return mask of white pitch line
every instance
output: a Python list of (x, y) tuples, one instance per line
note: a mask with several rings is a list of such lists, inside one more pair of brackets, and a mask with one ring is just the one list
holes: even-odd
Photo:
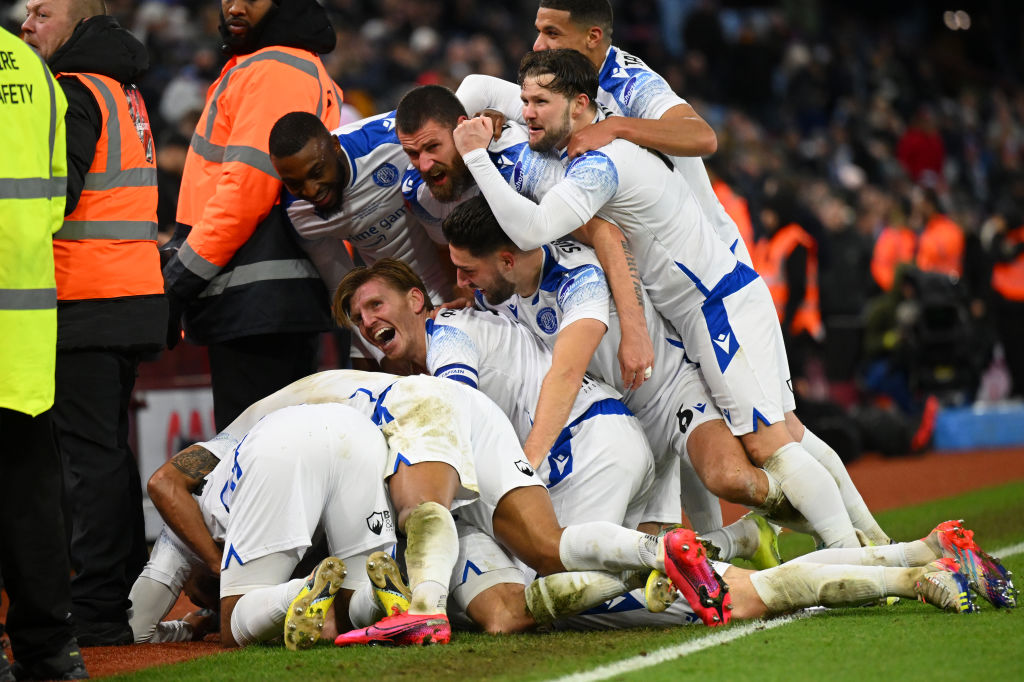
[(689, 642), (657, 650), (646, 655), (635, 656), (621, 661), (596, 668), (586, 672), (573, 674), (556, 679), (555, 682), (594, 682), (656, 665), (738, 639), (750, 634), (775, 628), (809, 616), (809, 612), (799, 612), (795, 614), (765, 621), (758, 620), (721, 632), (716, 632)]
[[(791, 615), (764, 621), (757, 620), (723, 632), (710, 634), (689, 642), (661, 649), (645, 655), (635, 656), (621, 661), (596, 668), (590, 671), (557, 678), (553, 682), (594, 682), (607, 679), (616, 675), (629, 673), (702, 651), (711, 647), (730, 642), (756, 632), (767, 630), (789, 624), (797, 620), (813, 615), (813, 611), (802, 611)], [(1024, 553), (1024, 542), (997, 549), (990, 555), (1002, 558)]]
[(1024, 553), (1024, 542), (1021, 542), (1014, 545), (998, 549), (989, 553), (996, 558), (1002, 558), (1019, 554)]

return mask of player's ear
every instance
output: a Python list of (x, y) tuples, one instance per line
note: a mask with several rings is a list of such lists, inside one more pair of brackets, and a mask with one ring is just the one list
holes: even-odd
[(503, 250), (499, 252), (499, 262), (507, 269), (512, 269), (515, 265), (516, 260), (515, 258), (515, 254), (509, 250)]
[(571, 113), (573, 117), (583, 114), (587, 109), (590, 103), (589, 97), (583, 93), (578, 93), (573, 99), (573, 104), (572, 102), (573, 109)]
[(593, 49), (601, 45), (604, 38), (603, 30), (598, 26), (593, 26), (588, 29), (586, 37), (586, 43), (588, 48)]
[(407, 298), (414, 313), (419, 314), (424, 311), (426, 298), (424, 292), (417, 287), (412, 287), (407, 293)]

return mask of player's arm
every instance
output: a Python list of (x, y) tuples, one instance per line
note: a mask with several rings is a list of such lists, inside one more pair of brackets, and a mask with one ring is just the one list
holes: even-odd
[(566, 425), (574, 403), (583, 381), (587, 366), (607, 328), (601, 321), (584, 317), (559, 330), (554, 347), (551, 366), (543, 381), (534, 415), (534, 422), (524, 446), (524, 451), (533, 467), (538, 468), (548, 454), (558, 435)]
[(214, 540), (206, 526), (198, 504), (193, 494), (199, 490), (205, 478), (216, 466), (219, 460), (213, 453), (199, 445), (193, 445), (180, 452), (159, 468), (148, 481), (147, 489), (151, 499), (167, 525), (191, 549), (195, 552), (215, 575), (219, 575), (222, 550)]
[(617, 191), (617, 177), (608, 157), (600, 154), (579, 182), (572, 174), (572, 166), (568, 169), (566, 178), (548, 192), (539, 204), (519, 194), (507, 183), (486, 152), (492, 133), (493, 122), (486, 117), (479, 117), (461, 122), (454, 132), (455, 144), (501, 227), (520, 249), (529, 250), (564, 236), (587, 222)]
[(491, 76), (473, 74), (465, 77), (456, 92), (457, 97), (472, 117), (488, 109), (500, 112), (505, 118), (525, 124), (522, 114), (521, 87), (517, 84)]
[(624, 235), (618, 227), (607, 221), (595, 217), (574, 233), (593, 247), (604, 271), (618, 313), (621, 335), (618, 356), (624, 389), (629, 390), (637, 388), (646, 380), (646, 370), (654, 365), (654, 348), (648, 331), (643, 302), (643, 287), (635, 258)]
[(688, 103), (683, 102), (672, 107), (658, 119), (638, 118), (623, 116), (610, 116), (603, 120), (588, 126), (571, 137), (568, 148), (569, 157), (573, 158), (587, 151), (599, 149), (617, 138), (625, 139), (638, 145), (654, 149), (671, 156), (690, 157), (712, 155), (717, 149), (717, 137), (713, 129)]

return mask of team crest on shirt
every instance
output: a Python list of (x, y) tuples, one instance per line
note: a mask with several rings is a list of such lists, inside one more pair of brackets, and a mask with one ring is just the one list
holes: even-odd
[(385, 528), (393, 530), (393, 522), (389, 510), (380, 511), (375, 511), (365, 519), (370, 531), (379, 536)]
[(378, 186), (385, 187), (393, 186), (399, 179), (399, 173), (397, 168), (391, 163), (384, 163), (375, 170), (372, 177), (374, 181)]
[(547, 334), (552, 334), (557, 331), (558, 325), (557, 315), (552, 307), (545, 307), (538, 311), (536, 318), (539, 328)]

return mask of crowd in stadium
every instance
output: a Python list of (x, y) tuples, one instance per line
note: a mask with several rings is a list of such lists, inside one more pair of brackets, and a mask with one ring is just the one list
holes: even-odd
[[(958, 521), (940, 524), (923, 539), (897, 544), (875, 521), (842, 464), (866, 448), (895, 455), (927, 448), (939, 406), (1024, 396), (1024, 56), (1013, 27), (984, 12), (936, 11), (929, 5), (792, 3), (782, 7), (714, 0), (522, 0), (497, 5), (471, 0), (150, 0), (28, 0), (3, 15), (0, 98), (11, 151), (0, 164), (0, 317), (13, 338), (1, 351), (0, 423), (8, 443), (0, 456), (0, 581), (11, 598), (7, 624), (15, 660), (0, 655), (0, 681), (87, 677), (78, 647), (198, 639), (212, 628), (226, 647), (283, 637), (285, 646), (447, 643), (453, 624), (509, 633), (552, 623), (583, 628), (698, 622), (711, 626), (817, 605), (854, 605), (891, 596), (914, 597), (948, 611), (973, 612), (975, 592), (997, 608), (1017, 605), (1011, 578)], [(138, 367), (183, 341), (208, 348), (217, 437), (184, 449), (143, 483), (130, 446), (130, 404)], [(319, 373), (320, 336), (337, 323), (353, 336), (352, 366), (399, 374)], [(782, 526), (815, 535), (821, 550), (780, 567), (775, 535)], [(140, 504), (143, 485), (167, 524), (151, 551), (146, 544)], [(637, 613), (600, 613), (601, 603), (632, 590)], [(200, 608), (181, 621), (160, 622), (183, 592)], [(752, 513), (723, 528), (718, 498), (746, 505)], [(725, 564), (735, 556), (753, 561), (757, 572)], [(677, 527), (681, 506), (695, 531)]]

